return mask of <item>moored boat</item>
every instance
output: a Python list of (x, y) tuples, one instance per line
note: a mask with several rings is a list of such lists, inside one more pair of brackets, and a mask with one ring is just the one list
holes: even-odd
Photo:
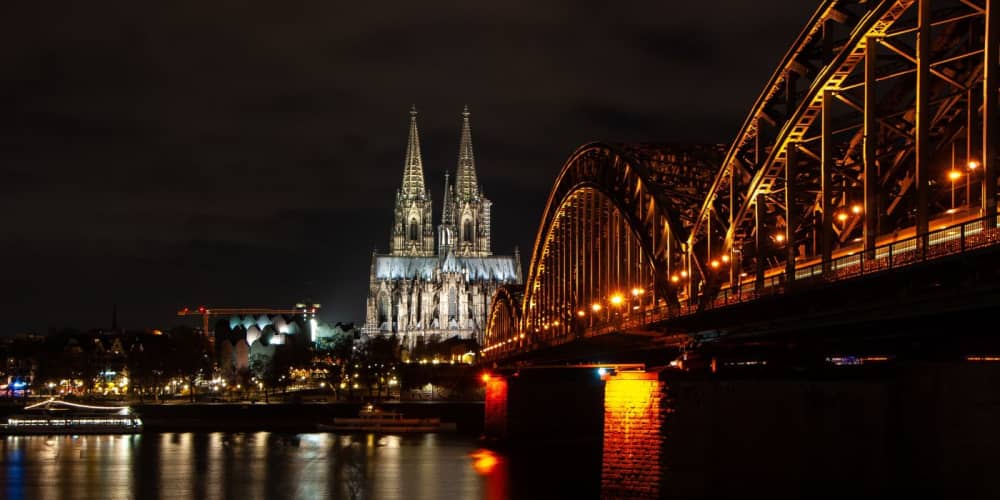
[(334, 418), (332, 424), (320, 424), (316, 427), (321, 431), (368, 432), (401, 433), (399, 432), (433, 432), (449, 430), (455, 430), (455, 424), (441, 422), (440, 418), (423, 418), (405, 417), (402, 413), (381, 409), (369, 404), (362, 408), (357, 417), (349, 418)]
[(0, 425), (0, 434), (14, 435), (87, 434), (122, 434), (141, 433), (143, 425), (141, 418), (128, 406), (116, 407), (107, 407), (74, 403), (61, 400), (50, 399), (25, 407), (23, 412), (9, 416), (6, 424)]

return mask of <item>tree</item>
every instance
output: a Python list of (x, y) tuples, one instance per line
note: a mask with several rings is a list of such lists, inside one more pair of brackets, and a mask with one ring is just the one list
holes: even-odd
[(164, 373), (165, 341), (163, 336), (144, 335), (137, 338), (130, 348), (127, 357), (126, 365), (130, 375), (130, 387), (139, 394), (140, 402), (142, 402), (144, 394), (146, 388), (153, 387), (154, 399), (159, 392), (161, 384), (160, 376)]
[[(274, 379), (276, 370), (274, 364), (276, 349), (275, 345), (266, 343), (262, 337), (253, 342), (250, 348), (249, 361), (249, 368), (256, 384), (262, 384), (266, 383), (270, 386), (270, 382)], [(265, 392), (265, 401), (267, 401), (267, 393)]]
[(182, 326), (173, 328), (169, 333), (170, 346), (165, 357), (166, 372), (184, 379), (187, 384), (191, 402), (195, 401), (196, 391), (196, 385), (199, 378), (210, 373), (212, 364), (206, 337), (189, 327)]

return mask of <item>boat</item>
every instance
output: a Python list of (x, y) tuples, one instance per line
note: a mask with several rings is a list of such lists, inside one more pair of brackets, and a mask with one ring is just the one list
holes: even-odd
[(24, 407), (24, 412), (8, 416), (7, 424), (0, 425), (0, 434), (13, 435), (96, 434), (124, 434), (141, 433), (143, 426), (141, 418), (128, 406), (109, 407), (80, 404), (51, 398), (45, 401)]
[(357, 432), (377, 432), (390, 433), (413, 432), (434, 432), (448, 430), (455, 430), (455, 423), (442, 423), (440, 418), (422, 418), (406, 417), (399, 412), (385, 410), (368, 403), (359, 412), (358, 417), (344, 418), (334, 418), (332, 424), (318, 424), (318, 429), (322, 431)]

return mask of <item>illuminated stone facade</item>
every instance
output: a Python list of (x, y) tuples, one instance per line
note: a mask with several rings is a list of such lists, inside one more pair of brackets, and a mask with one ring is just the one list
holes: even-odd
[(494, 256), (491, 249), (491, 201), (484, 196), (477, 180), (468, 111), (466, 107), (463, 118), (457, 168), (453, 185), (446, 172), (441, 222), (438, 226), (436, 246), (432, 222), (432, 198), (425, 184), (415, 109), (411, 110), (409, 133), (402, 185), (397, 191), (389, 254), (373, 253), (364, 334), (397, 334), (405, 344), (412, 345), (422, 336), (473, 338), (481, 342), (491, 298), (499, 285), (522, 283), (520, 259), (516, 249), (513, 256)]

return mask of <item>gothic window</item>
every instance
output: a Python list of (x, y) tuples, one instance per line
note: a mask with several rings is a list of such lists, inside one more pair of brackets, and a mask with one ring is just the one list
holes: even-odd
[(462, 234), (464, 242), (473, 242), (473, 225), (471, 219), (466, 219), (463, 223), (463, 229)]
[(377, 318), (379, 326), (382, 331), (386, 331), (387, 327), (382, 327), (389, 322), (391, 313), (391, 305), (388, 294), (383, 292), (378, 295), (377, 302)]
[(413, 316), (416, 323), (419, 324), (423, 321), (423, 304), (420, 298), (419, 292), (414, 292), (413, 305), (414, 309)]
[(418, 222), (416, 218), (411, 218), (409, 229), (409, 239), (414, 241), (418, 240)]
[(403, 303), (401, 294), (398, 291), (393, 294), (391, 316), (392, 331), (396, 332), (404, 326), (399, 322), (404, 318), (400, 318), (400, 307)]
[(450, 319), (454, 319), (457, 317), (458, 309), (458, 294), (456, 289), (453, 287), (449, 289), (448, 298), (448, 310)]

